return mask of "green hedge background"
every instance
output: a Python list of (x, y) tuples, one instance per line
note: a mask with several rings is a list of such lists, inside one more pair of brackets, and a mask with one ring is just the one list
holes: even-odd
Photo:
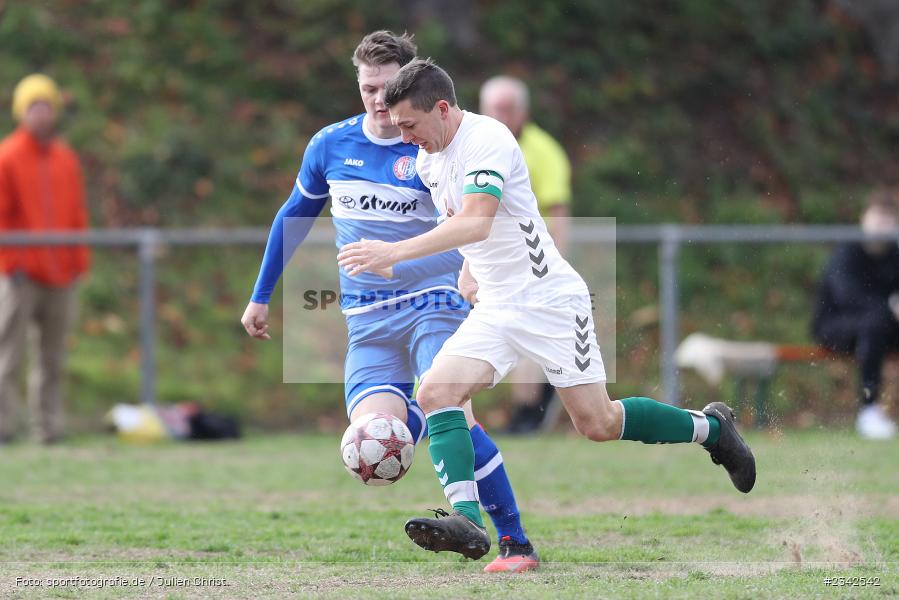
[[(534, 119), (564, 143), (574, 163), (575, 216), (615, 216), (619, 223), (853, 223), (870, 187), (899, 180), (894, 148), (899, 132), (898, 90), (879, 62), (876, 42), (857, 19), (830, 1), (665, 0), (661, 1), (461, 0), (452, 10), (438, 1), (137, 0), (0, 1), (0, 99), (7, 102), (18, 79), (38, 69), (60, 81), (68, 96), (63, 133), (83, 157), (94, 227), (266, 227), (291, 188), (306, 141), (322, 126), (362, 110), (349, 57), (362, 35), (377, 28), (414, 31), (422, 55), (432, 56), (455, 77), (461, 105), (474, 110), (479, 83), (500, 71), (520, 76), (531, 85)], [(192, 400), (241, 414), (251, 423), (269, 427), (338, 426), (343, 422), (340, 385), (283, 386), (279, 343), (260, 344), (246, 338), (238, 322), (254, 282), (261, 249), (178, 249), (167, 250), (159, 262), (159, 396), (165, 402)], [(829, 249), (824, 247), (727, 245), (686, 248), (682, 264), (683, 333), (698, 330), (734, 339), (806, 342), (813, 283)], [(127, 251), (97, 250), (93, 272), (83, 288), (82, 315), (71, 353), (70, 405), (76, 427), (91, 427), (111, 403), (137, 400), (136, 259)], [(618, 395), (658, 392), (657, 265), (654, 247), (618, 247)], [(848, 364), (784, 368), (772, 394), (781, 420), (792, 423), (846, 422), (853, 410), (854, 373)], [(684, 377), (687, 401), (697, 406), (732, 389), (712, 390), (689, 374)], [(486, 398), (487, 422), (502, 422), (503, 387)], [(0, 111), (0, 132), (12, 130), (11, 115)]]

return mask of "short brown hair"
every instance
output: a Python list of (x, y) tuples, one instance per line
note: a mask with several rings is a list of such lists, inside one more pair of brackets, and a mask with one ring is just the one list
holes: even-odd
[(408, 98), (412, 107), (429, 113), (439, 100), (445, 100), (452, 106), (456, 106), (456, 99), (453, 82), (447, 73), (429, 58), (427, 59), (415, 59), (400, 69), (387, 83), (385, 87), (385, 103), (388, 108), (394, 106), (401, 101)]
[(379, 30), (366, 35), (355, 49), (352, 58), (352, 62), (357, 71), (361, 64), (373, 66), (379, 66), (396, 62), (402, 67), (414, 59), (417, 52), (417, 46), (413, 41), (414, 35), (404, 32), (401, 36), (387, 30)]

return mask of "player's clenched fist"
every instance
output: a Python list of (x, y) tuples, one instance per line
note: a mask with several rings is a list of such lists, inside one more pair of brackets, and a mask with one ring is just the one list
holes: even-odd
[(241, 319), (241, 322), (248, 334), (253, 338), (268, 340), (272, 338), (268, 333), (268, 319), (269, 309), (268, 304), (263, 304), (250, 302), (247, 307)]

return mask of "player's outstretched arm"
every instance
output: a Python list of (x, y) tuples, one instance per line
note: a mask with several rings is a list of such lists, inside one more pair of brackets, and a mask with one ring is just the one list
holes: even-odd
[(418, 282), (427, 277), (452, 273), (458, 275), (463, 263), (463, 258), (457, 250), (450, 251), (399, 263), (393, 267), (393, 277), (410, 282)]
[(258, 303), (250, 301), (240, 321), (250, 336), (258, 339), (267, 340), (271, 339), (268, 329), (268, 322), (269, 308), (268, 304)]
[(311, 229), (315, 219), (321, 211), (327, 200), (327, 194), (320, 197), (309, 197), (303, 194), (296, 183), (291, 194), (274, 218), (257, 279), (251, 299), (254, 303), (267, 304), (277, 282), (280, 278), (285, 266)]
[(481, 193), (471, 193), (463, 196), (462, 210), (430, 231), (412, 238), (392, 243), (375, 240), (363, 240), (344, 245), (338, 254), (338, 264), (347, 271), (349, 276), (354, 276), (366, 271), (371, 272), (393, 265), (397, 263), (443, 252), (485, 240), (489, 236), (500, 201), (492, 195)]
[[(291, 193), (274, 218), (252, 295), (241, 321), (248, 334), (259, 339), (270, 339), (268, 332), (268, 304), (275, 287), (283, 272), (285, 266), (311, 229), (314, 221), (328, 201), (330, 191), (323, 165), (326, 159), (326, 146), (321, 131), (308, 143), (298, 174)], [(315, 139), (321, 140), (315, 144)]]

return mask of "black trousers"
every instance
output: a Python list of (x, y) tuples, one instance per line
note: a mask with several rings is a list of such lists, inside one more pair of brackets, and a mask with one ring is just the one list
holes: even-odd
[(832, 351), (843, 354), (854, 354), (859, 370), (860, 399), (863, 405), (873, 404), (878, 401), (880, 393), (883, 363), (890, 352), (899, 350), (899, 322), (887, 306), (862, 313), (830, 316), (824, 319), (818, 325), (815, 337), (818, 343)]

